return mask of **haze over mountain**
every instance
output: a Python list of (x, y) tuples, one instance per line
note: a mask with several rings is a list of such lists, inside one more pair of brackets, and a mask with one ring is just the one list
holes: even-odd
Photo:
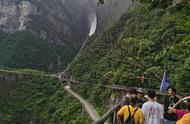
[[(98, 6), (97, 1), (85, 0), (55, 0), (57, 1), (48, 0), (0, 0), (0, 28), (2, 37), (0, 41), (0, 51), (4, 51), (0, 55), (1, 58), (0, 65), (4, 66), (22, 68), (31, 68), (43, 70), (60, 70), (57, 68), (65, 68), (68, 64), (78, 52), (89, 33), (89, 31), (91, 36), (96, 30), (96, 28), (92, 29), (91, 27), (97, 27), (100, 32), (111, 24), (112, 21), (118, 19), (122, 13), (124, 13), (121, 2), (112, 2), (115, 0), (108, 1), (105, 6)], [(46, 63), (37, 59), (38, 58), (42, 58)], [(28, 32), (26, 33), (17, 33), (19, 32)], [(26, 58), (27, 55), (30, 58)], [(12, 40), (15, 38), (15, 41)], [(96, 19), (96, 23), (94, 22)]]

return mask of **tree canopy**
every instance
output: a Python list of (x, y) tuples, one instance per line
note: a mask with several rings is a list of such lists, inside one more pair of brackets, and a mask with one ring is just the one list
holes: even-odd
[[(187, 0), (131, 0), (134, 1), (143, 3), (148, 4), (153, 8), (166, 8), (176, 3), (181, 2), (187, 2)], [(98, 4), (104, 4), (105, 3), (104, 0), (98, 0)]]

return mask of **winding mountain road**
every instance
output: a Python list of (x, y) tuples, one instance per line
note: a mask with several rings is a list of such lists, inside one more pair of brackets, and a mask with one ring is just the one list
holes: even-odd
[(100, 119), (100, 115), (96, 112), (95, 108), (87, 101), (79, 95), (73, 91), (67, 86), (65, 86), (64, 89), (73, 96), (79, 100), (86, 110), (86, 111), (90, 117), (93, 121), (98, 121), (96, 120)]

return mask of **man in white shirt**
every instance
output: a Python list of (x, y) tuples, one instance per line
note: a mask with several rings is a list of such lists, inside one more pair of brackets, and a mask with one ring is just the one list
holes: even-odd
[(145, 119), (145, 124), (163, 124), (163, 112), (164, 114), (163, 110), (163, 106), (162, 108), (161, 104), (157, 103), (155, 100), (156, 94), (154, 90), (150, 90), (147, 92), (148, 98), (148, 102), (144, 103), (142, 107), (143, 114)]

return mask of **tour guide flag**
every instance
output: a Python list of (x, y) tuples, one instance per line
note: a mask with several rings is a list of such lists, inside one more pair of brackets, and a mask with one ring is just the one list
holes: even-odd
[(169, 85), (169, 81), (166, 71), (165, 71), (163, 75), (162, 84), (161, 82), (160, 90), (161, 92), (165, 92), (167, 89)]

